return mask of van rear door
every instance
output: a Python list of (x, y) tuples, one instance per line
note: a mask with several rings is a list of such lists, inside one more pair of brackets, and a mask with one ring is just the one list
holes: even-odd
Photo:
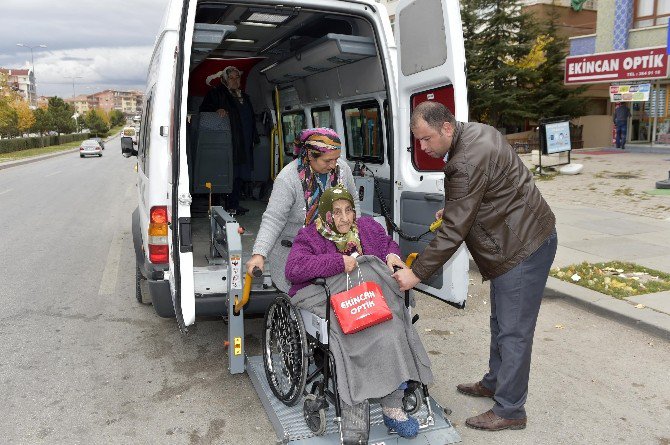
[(169, 252), (170, 284), (176, 317), (181, 331), (185, 332), (187, 327), (195, 322), (195, 305), (193, 263), (193, 251), (191, 235), (190, 212), (191, 197), (189, 189), (189, 177), (186, 154), (186, 132), (185, 128), (186, 102), (188, 83), (188, 68), (184, 64), (189, 62), (185, 55), (190, 54), (193, 28), (186, 24), (193, 23), (197, 1), (183, 0), (179, 31), (179, 42), (175, 52), (171, 101), (171, 116), (169, 128), (170, 168), (171, 175), (169, 217)]
[[(440, 101), (450, 108), (458, 121), (467, 121), (468, 111), (465, 72), (465, 60), (459, 2), (452, 0), (400, 0), (396, 8), (395, 36), (397, 48), (398, 97), (397, 112), (399, 124), (394, 133), (396, 150), (393, 168), (394, 180), (394, 219), (404, 233), (415, 236), (426, 232), (433, 221), (435, 212), (444, 207), (443, 160), (430, 158), (420, 150), (411, 133), (409, 125), (411, 112), (413, 107), (426, 100)], [(469, 259), (464, 243), (442, 270), (426, 282), (416, 288), (458, 307), (464, 307), (467, 296)], [(403, 255), (415, 252), (421, 253), (433, 238), (432, 233), (415, 242), (400, 238), (400, 245)]]

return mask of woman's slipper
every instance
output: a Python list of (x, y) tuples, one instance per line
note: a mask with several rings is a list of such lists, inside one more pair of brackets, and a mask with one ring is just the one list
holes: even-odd
[(384, 423), (388, 428), (393, 430), (400, 436), (404, 438), (413, 438), (417, 436), (419, 429), (419, 423), (414, 417), (408, 416), (407, 420), (401, 421), (393, 419), (383, 414), (383, 419)]

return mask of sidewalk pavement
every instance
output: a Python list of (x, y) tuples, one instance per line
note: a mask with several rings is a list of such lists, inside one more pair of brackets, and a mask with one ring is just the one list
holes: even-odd
[[(558, 248), (553, 267), (561, 267), (586, 261), (591, 263), (618, 260), (631, 262), (650, 268), (670, 273), (670, 220), (664, 220), (589, 207), (558, 205), (551, 205), (557, 220)], [(550, 297), (559, 297), (586, 308), (591, 311), (613, 318), (653, 334), (670, 340), (670, 291), (632, 297), (622, 300), (555, 278), (549, 277), (545, 294)], [(645, 307), (636, 306), (641, 304)]]

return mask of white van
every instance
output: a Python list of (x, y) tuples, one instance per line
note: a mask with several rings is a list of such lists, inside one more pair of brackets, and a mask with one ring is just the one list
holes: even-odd
[[(226, 315), (226, 280), (234, 280), (247, 260), (266, 205), (258, 193), (290, 159), (290, 140), (303, 127), (330, 126), (342, 136), (342, 156), (357, 173), (364, 162), (364, 176), (356, 176), (363, 213), (384, 221), (384, 213), (406, 236), (425, 233), (444, 201), (443, 160), (434, 160), (418, 149), (409, 129), (410, 110), (425, 99), (445, 103), (460, 121), (467, 121), (465, 63), (459, 5), (455, 0), (401, 0), (397, 6), (394, 31), (384, 6), (371, 0), (171, 0), (151, 57), (137, 149), (122, 143), (126, 155), (137, 154), (139, 206), (133, 215), (133, 234), (137, 257), (137, 296), (140, 301), (151, 301), (160, 316), (176, 316), (181, 329), (194, 323), (197, 315)], [(217, 137), (205, 136), (198, 107), (208, 89), (215, 87), (218, 73), (229, 64), (242, 70), (243, 89), (251, 97), (262, 142), (255, 147), (253, 176), (247, 185), (252, 198), (241, 203), (251, 211), (235, 219), (247, 231), (242, 237), (242, 258), (232, 271), (228, 262), (217, 259), (211, 243), (216, 236), (210, 229), (208, 192), (229, 180), (225, 142), (215, 154), (202, 144), (225, 139), (225, 131)], [(462, 307), (467, 295), (468, 254), (463, 246), (441, 273), (418, 289)], [(276, 292), (267, 275), (254, 281), (254, 297), (245, 311), (262, 312)], [(393, 233), (404, 255), (422, 251), (432, 234), (413, 242)]]

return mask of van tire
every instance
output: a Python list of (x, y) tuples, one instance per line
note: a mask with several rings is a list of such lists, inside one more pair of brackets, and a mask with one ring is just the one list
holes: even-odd
[(148, 285), (147, 279), (143, 276), (140, 269), (138, 265), (136, 265), (136, 284), (135, 282), (136, 299), (140, 304), (144, 305), (148, 305), (152, 304), (151, 298), (149, 294)]
[(81, 154), (80, 153), (80, 158), (84, 158), (85, 156)]

